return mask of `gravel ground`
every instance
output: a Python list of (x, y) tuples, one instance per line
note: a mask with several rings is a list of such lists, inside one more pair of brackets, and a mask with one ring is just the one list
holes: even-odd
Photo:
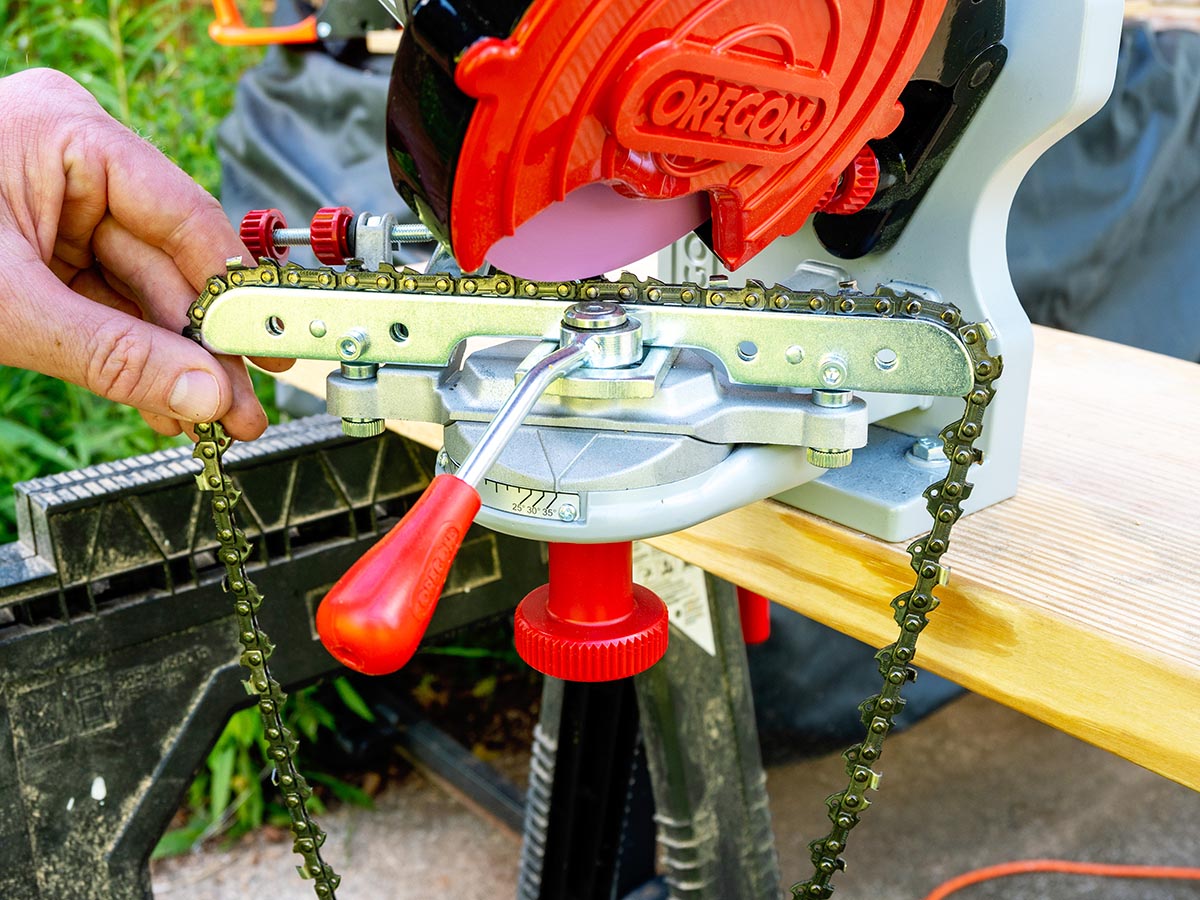
[[(919, 900), (943, 880), (973, 868), (1017, 859), (1051, 857), (1090, 861), (1194, 866), (1200, 864), (1200, 795), (980, 697), (966, 696), (889, 741), (881, 790), (848, 847), (849, 869), (834, 882), (846, 900)], [(326, 856), (346, 877), (342, 900), (494, 900), (513, 897), (519, 846), (516, 836), (477, 814), (416, 773), (388, 787), (378, 798), (375, 812), (343, 807), (320, 819), (330, 834)], [(311, 900), (311, 889), (296, 876), (289, 842), (259, 834), (222, 853), (209, 851), (154, 865), (155, 896), (199, 900), (241, 900), (259, 894), (277, 900)], [(823, 797), (845, 783), (839, 754), (772, 767), (767, 776), (784, 884), (806, 877), (807, 841), (825, 831)], [(956, 900), (1200, 900), (1200, 883), (1156, 882), (1034, 875), (985, 883), (953, 895)], [(498, 761), (505, 772), (519, 772), (526, 763), (521, 754), (506, 754)]]

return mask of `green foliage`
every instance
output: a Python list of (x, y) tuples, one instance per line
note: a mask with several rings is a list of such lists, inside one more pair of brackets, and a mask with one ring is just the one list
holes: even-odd
[[(219, 836), (230, 841), (268, 822), (284, 827), (288, 822), (287, 810), (276, 801), (269, 777), (271, 767), (263, 765), (266, 745), (261, 718), (253, 707), (233, 714), (187, 793), (184, 806), (188, 814), (186, 824), (168, 831), (160, 840), (153, 854), (155, 858), (185, 853), (204, 840)], [(312, 685), (291, 693), (283, 711), (288, 728), (304, 737), (309, 745), (318, 741), (320, 731), (336, 732), (339, 710), (330, 709), (321, 700), (320, 685)], [(303, 769), (302, 773), (312, 784), (324, 786), (335, 799), (370, 809), (374, 803), (364, 791), (327, 773)], [(336, 678), (331, 686), (350, 712), (372, 722), (375, 716), (354, 688), (345, 678)], [(314, 814), (323, 811), (319, 798), (314, 796), (309, 803)]]
[(161, 449), (182, 440), (162, 437), (149, 428), (134, 410), (104, 400), (78, 387), (35, 373), (0, 367), (0, 544), (16, 539), (14, 503), (11, 484), (42, 475)]
[[(212, 147), (217, 125), (230, 109), (238, 74), (261, 57), (260, 49), (220, 47), (209, 40), (205, 31), (212, 16), (211, 5), (200, 0), (0, 0), (0, 75), (39, 65), (59, 69), (86, 86), (112, 115), (153, 142), (213, 194), (219, 188), (219, 165)], [(249, 12), (255, 12), (260, 4), (248, 2)], [(261, 21), (261, 14), (249, 16), (251, 21)]]
[[(171, 446), (188, 445), (186, 437), (166, 438), (150, 429), (135, 410), (103, 399), (79, 387), (40, 374), (0, 366), (0, 544), (17, 539), (12, 484), (44, 475), (151, 452)], [(274, 403), (274, 382), (269, 376), (253, 372), (254, 385), (272, 423), (280, 419)]]

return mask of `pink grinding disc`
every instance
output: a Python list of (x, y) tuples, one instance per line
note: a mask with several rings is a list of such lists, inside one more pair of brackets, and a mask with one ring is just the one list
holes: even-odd
[(488, 261), (505, 272), (531, 280), (558, 281), (590, 277), (626, 266), (661, 249), (695, 229), (710, 217), (708, 197), (703, 192), (665, 200), (636, 199), (622, 196), (605, 183), (591, 183), (571, 192), (564, 200), (554, 203), (520, 226), (513, 235), (500, 239), (488, 252)]

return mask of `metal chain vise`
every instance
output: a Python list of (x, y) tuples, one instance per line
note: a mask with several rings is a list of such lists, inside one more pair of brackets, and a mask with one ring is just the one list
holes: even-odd
[[(907, 318), (933, 323), (952, 334), (971, 360), (973, 384), (964, 395), (965, 412), (939, 432), (950, 465), (947, 474), (924, 492), (933, 522), (931, 533), (908, 546), (916, 579), (913, 587), (891, 601), (900, 633), (898, 641), (876, 654), (884, 687), (860, 706), (867, 737), (844, 753), (849, 786), (827, 798), (831, 831), (811, 844), (814, 876), (790, 889), (794, 898), (828, 898), (833, 894), (832, 877), (842, 867), (848, 836), (870, 803), (865, 791), (878, 788), (880, 775), (873, 768), (882, 754), (884, 741), (904, 703), (902, 687), (913, 678), (917, 640), (938, 602), (933, 589), (947, 582), (948, 570), (940, 563), (949, 546), (951, 532), (973, 487), (966, 479), (970, 466), (983, 460), (974, 445), (983, 433), (983, 419), (1002, 368), (1001, 358), (988, 353), (989, 326), (963, 322), (959, 309), (882, 286), (873, 295), (847, 290), (837, 294), (797, 291), (750, 282), (743, 288), (714, 288), (631, 279), (548, 283), (522, 280), (507, 275), (467, 276), (421, 273), (384, 264), (372, 271), (352, 263), (344, 270), (279, 266), (264, 259), (256, 269), (232, 265), (225, 276), (213, 277), (190, 311), (189, 335), (199, 338), (208, 308), (216, 298), (232, 287), (303, 288), (327, 292), (368, 292), (383, 298), (391, 295), (455, 295), (467, 298), (570, 300), (611, 300), (629, 308), (665, 306), (786, 312), (807, 316), (853, 317), (865, 322)], [(285, 696), (266, 668), (271, 646), (254, 618), (262, 598), (246, 576), (244, 563), (250, 549), (232, 517), (240, 494), (221, 468), (221, 456), (230, 442), (216, 422), (198, 426), (196, 456), (205, 466), (197, 481), (201, 490), (210, 492), (228, 590), (234, 593), (243, 663), (252, 673), (247, 686), (257, 697), (267, 731), (270, 756), (291, 817), (296, 851), (305, 859), (300, 873), (314, 879), (318, 897), (332, 898), (339, 879), (318, 855), (324, 836), (308, 814), (304, 802), (310, 791), (295, 767), (296, 741), (284, 727), (279, 711)]]

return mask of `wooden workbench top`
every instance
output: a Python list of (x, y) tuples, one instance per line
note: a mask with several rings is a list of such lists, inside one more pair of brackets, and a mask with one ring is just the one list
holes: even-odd
[[(961, 520), (944, 560), (954, 571), (920, 643), (917, 665), (1189, 786), (1200, 789), (1200, 500), (1200, 366), (1098, 340), (1038, 328), (1019, 496)], [(913, 583), (905, 544), (889, 544), (769, 500), (651, 543), (855, 637), (880, 647), (896, 637), (889, 601)], [(302, 364), (284, 380), (321, 393), (327, 364)], [(397, 423), (397, 429), (429, 444), (440, 443), (440, 429)]]

